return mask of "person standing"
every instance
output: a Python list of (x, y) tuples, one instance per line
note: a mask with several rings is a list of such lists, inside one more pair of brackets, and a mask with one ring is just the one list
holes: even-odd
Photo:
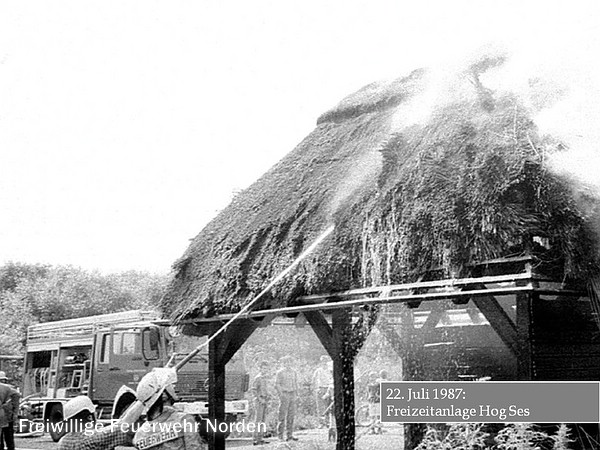
[(292, 358), (289, 356), (285, 356), (281, 358), (282, 368), (277, 372), (275, 384), (276, 390), (279, 397), (279, 405), (277, 431), (279, 439), (283, 440), (285, 435), (285, 440), (298, 440), (293, 435), (293, 430), (296, 408), (298, 389), (297, 375), (295, 371), (292, 367)]
[(319, 422), (320, 427), (325, 427), (329, 425), (328, 414), (325, 413), (328, 409), (330, 405), (331, 397), (329, 393), (330, 388), (333, 384), (332, 374), (328, 364), (329, 358), (325, 355), (320, 357), (320, 362), (312, 377), (312, 387), (315, 394), (316, 412)]
[(18, 391), (8, 384), (8, 380), (5, 372), (0, 371), (0, 428), (1, 426), (0, 439), (1, 449), (4, 450), (6, 445), (6, 450), (15, 450), (14, 435), (14, 423), (18, 415), (20, 396)]
[(256, 426), (253, 438), (254, 445), (259, 445), (267, 442), (263, 438), (263, 428), (261, 425), (266, 426), (266, 418), (268, 401), (270, 396), (268, 389), (267, 373), (269, 366), (268, 362), (264, 361), (260, 364), (260, 372), (254, 379), (252, 385), (252, 392), (254, 397), (255, 413), (255, 426)]

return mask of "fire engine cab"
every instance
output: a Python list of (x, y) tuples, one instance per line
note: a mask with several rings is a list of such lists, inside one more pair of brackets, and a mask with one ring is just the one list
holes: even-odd
[[(97, 413), (100, 419), (111, 419), (119, 416), (134, 398), (134, 391), (140, 379), (155, 367), (164, 367), (174, 354), (174, 362), (184, 356), (176, 354), (177, 340), (170, 332), (170, 324), (159, 317), (157, 312), (136, 310), (132, 311), (36, 324), (28, 328), (23, 374), (22, 394), (30, 417), (52, 423), (63, 421), (63, 404), (71, 398), (80, 395), (87, 395), (98, 407)], [(191, 414), (208, 415), (208, 365), (206, 356), (199, 354), (179, 371), (176, 389), (180, 403), (175, 405)], [(229, 364), (226, 380), (226, 406), (227, 422), (233, 422), (248, 412), (248, 401), (243, 398), (248, 388), (248, 376), (240, 359)], [(63, 436), (49, 427), (53, 440), (57, 441)]]

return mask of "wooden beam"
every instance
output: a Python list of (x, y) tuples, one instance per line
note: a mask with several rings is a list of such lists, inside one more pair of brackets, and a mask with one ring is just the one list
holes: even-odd
[(258, 320), (259, 327), (264, 328), (271, 324), (271, 323), (276, 316), (275, 314), (270, 314), (263, 316), (261, 321), (259, 316), (259, 322)]
[(333, 332), (322, 312), (316, 311), (309, 311), (304, 313), (307, 320), (323, 346), (333, 360), (337, 350), (334, 345), (333, 340)]
[(307, 322), (307, 320), (304, 314), (298, 314), (294, 319), (294, 326), (297, 328), (304, 328)]
[[(299, 297), (299, 301), (307, 304), (316, 300), (322, 300), (334, 303), (346, 297), (380, 294), (382, 290), (391, 292), (398, 291), (412, 291), (416, 289), (426, 289), (437, 288), (458, 287), (476, 284), (493, 284), (509, 282), (526, 281), (530, 280), (533, 276), (529, 273), (514, 274), (494, 276), (474, 277), (454, 279), (448, 279), (429, 281), (419, 281), (412, 283), (393, 285), (379, 286), (342, 291), (328, 294), (316, 294)], [(331, 301), (335, 297), (335, 301)]]
[(473, 297), (473, 302), (486, 318), (499, 337), (515, 356), (519, 358), (519, 348), (517, 327), (493, 295), (489, 295), (485, 297)]
[(534, 375), (533, 370), (532, 347), (532, 313), (533, 301), (539, 297), (526, 294), (517, 295), (516, 303), (517, 309), (517, 326), (519, 354), (518, 363), (518, 380), (532, 380)]
[(224, 365), (227, 364), (239, 349), (259, 326), (260, 324), (250, 319), (239, 319), (236, 323), (226, 330), (225, 335), (224, 342), (221, 347), (221, 353), (220, 357)]
[(407, 306), (411, 309), (417, 309), (421, 305), (422, 301), (418, 300), (412, 300), (414, 301), (410, 301), (406, 302)]
[(473, 322), (475, 324), (479, 326), (482, 322), (481, 318), (479, 314), (480, 313), (479, 309), (471, 307), (467, 307), (467, 312), (470, 318)]
[(415, 328), (415, 333), (421, 334), (425, 331), (430, 330), (436, 326), (445, 312), (447, 307), (441, 303), (434, 303), (430, 312), (419, 332)]
[[(283, 314), (296, 312), (303, 313), (310, 311), (328, 311), (343, 308), (350, 308), (356, 306), (373, 305), (395, 303), (407, 303), (415, 301), (428, 301), (451, 300), (455, 298), (466, 298), (493, 295), (504, 295), (537, 292), (541, 294), (547, 293), (554, 296), (554, 290), (546, 289), (536, 289), (529, 285), (525, 286), (503, 287), (482, 290), (476, 290), (445, 292), (440, 292), (400, 295), (396, 296), (392, 295), (383, 297), (368, 297), (342, 301), (333, 303), (323, 303), (286, 307), (255, 311), (245, 314), (244, 317), (251, 318), (265, 316), (269, 314)], [(189, 323), (217, 322), (221, 322), (232, 318), (235, 314), (223, 314), (225, 315), (216, 316), (209, 318), (202, 318), (190, 319)], [(582, 293), (574, 290), (571, 295), (582, 295)], [(567, 291), (559, 291), (564, 295), (570, 295)]]

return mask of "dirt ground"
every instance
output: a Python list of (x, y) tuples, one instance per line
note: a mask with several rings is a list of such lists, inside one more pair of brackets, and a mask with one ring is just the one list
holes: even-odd
[[(251, 438), (239, 438), (227, 439), (226, 449), (235, 448), (242, 450), (256, 449), (275, 450), (335, 450), (335, 443), (328, 441), (327, 429), (314, 429), (312, 430), (299, 430), (295, 434), (299, 441), (283, 442), (276, 438), (268, 438), (269, 443), (262, 446), (253, 446)], [(395, 424), (391, 425), (385, 424), (382, 434), (370, 434), (367, 429), (358, 427), (356, 433), (357, 437), (356, 450), (396, 450), (401, 449), (403, 440), (402, 427)], [(16, 437), (16, 450), (57, 450), (57, 444), (53, 442), (48, 434), (39, 437), (23, 438)]]

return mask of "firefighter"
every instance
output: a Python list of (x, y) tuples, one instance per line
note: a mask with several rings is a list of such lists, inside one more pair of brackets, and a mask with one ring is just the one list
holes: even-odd
[(6, 444), (7, 450), (15, 450), (14, 437), (14, 423), (17, 418), (20, 396), (19, 392), (10, 385), (8, 383), (8, 379), (5, 372), (0, 371), (0, 439), (1, 449), (4, 450)]
[(58, 445), (58, 450), (110, 450), (119, 445), (123, 446), (131, 445), (131, 432), (126, 431), (124, 424), (132, 425), (139, 417), (143, 409), (143, 404), (137, 402), (130, 408), (119, 422), (109, 427), (96, 427), (95, 406), (89, 397), (82, 395), (69, 400), (64, 407), (64, 418), (65, 422), (59, 425), (66, 427), (67, 434), (61, 439)]
[[(147, 403), (147, 422), (136, 431), (133, 442), (138, 450), (143, 450), (151, 448), (155, 450), (204, 450), (208, 448), (199, 433), (199, 426), (192, 416), (179, 412), (172, 407), (172, 403), (178, 399), (173, 386), (177, 378), (171, 378), (168, 383), (160, 380), (160, 372), (152, 372), (139, 383), (137, 393), (137, 398), (152, 398), (153, 400)], [(154, 373), (155, 377), (151, 377)]]
[(65, 422), (61, 425), (66, 426), (67, 434), (59, 441), (58, 450), (111, 450), (118, 446), (131, 446), (134, 426), (145, 409), (155, 402), (162, 390), (152, 372), (143, 377), (139, 384), (148, 384), (148, 378), (152, 379), (154, 391), (146, 390), (145, 395), (134, 402), (117, 422), (107, 427), (96, 426), (95, 407), (89, 397), (82, 395), (69, 400), (63, 408)]

